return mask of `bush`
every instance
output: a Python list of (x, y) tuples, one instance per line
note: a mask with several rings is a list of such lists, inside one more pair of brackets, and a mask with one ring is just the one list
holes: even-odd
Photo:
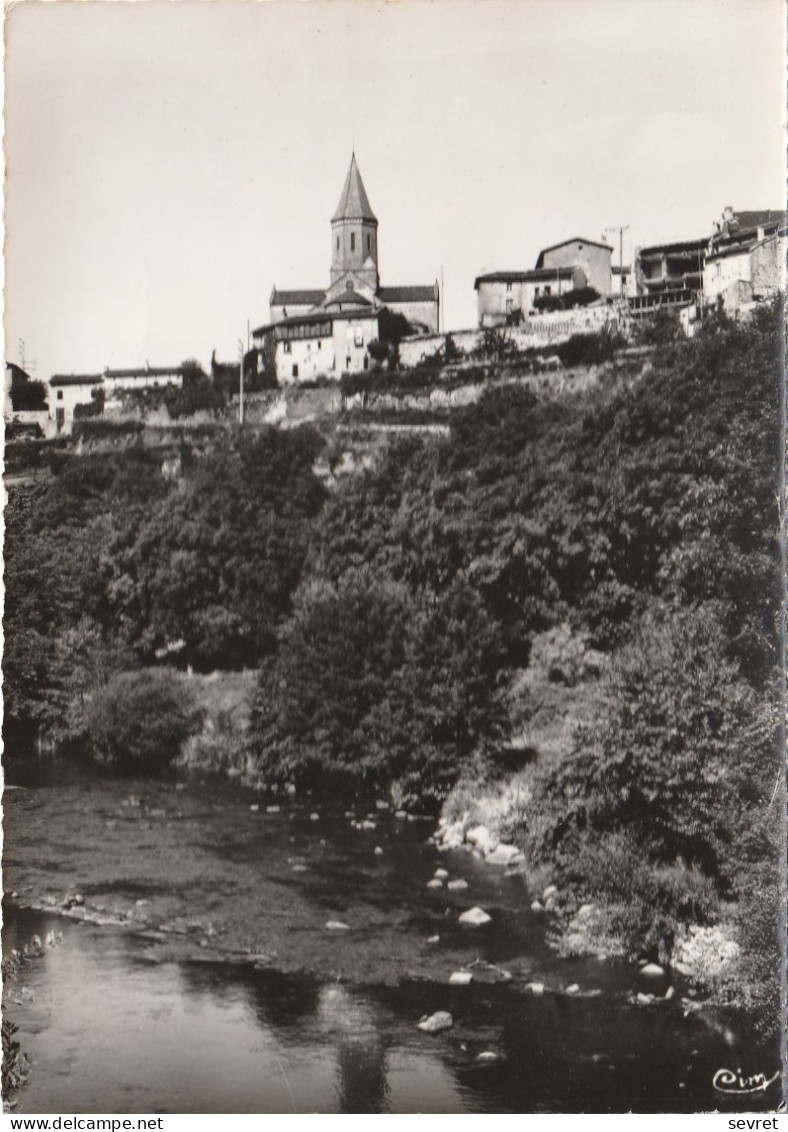
[(185, 691), (182, 677), (166, 668), (121, 672), (95, 693), (85, 709), (85, 730), (92, 755), (96, 760), (129, 772), (140, 773), (159, 772), (168, 768), (180, 753), (183, 743), (200, 725), (199, 715), (193, 708)]
[(421, 603), (409, 597), (403, 586), (374, 582), (363, 575), (352, 575), (337, 586), (313, 584), (300, 593), (277, 659), (262, 672), (252, 718), (253, 746), (264, 781), (293, 781), (305, 788), (332, 793), (364, 793), (396, 786), (400, 797), (425, 802), (443, 799), (461, 771), (501, 735), (503, 716), (496, 693), (496, 674), (499, 663), (497, 636), (476, 595), (459, 586), (441, 601)]
[(614, 330), (605, 328), (597, 333), (587, 333), (574, 335), (564, 342), (558, 344), (554, 349), (565, 366), (591, 365), (600, 364), (611, 360), (617, 349), (624, 344), (624, 339)]

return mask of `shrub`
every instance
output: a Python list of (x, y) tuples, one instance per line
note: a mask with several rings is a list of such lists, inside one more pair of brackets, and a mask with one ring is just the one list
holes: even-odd
[(120, 672), (98, 691), (86, 706), (85, 729), (91, 753), (100, 762), (137, 773), (156, 772), (166, 769), (179, 754), (183, 743), (199, 727), (199, 715), (194, 710), (185, 691), (182, 678), (167, 668)]

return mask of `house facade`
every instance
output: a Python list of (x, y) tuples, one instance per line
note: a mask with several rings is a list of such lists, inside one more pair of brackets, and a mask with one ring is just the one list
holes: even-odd
[(586, 286), (593, 288), (601, 297), (609, 296), (612, 292), (612, 249), (609, 245), (579, 237), (574, 237), (542, 250), (539, 254), (535, 268), (547, 270), (566, 267), (583, 272)]
[(592, 287), (603, 297), (611, 296), (611, 247), (578, 237), (570, 239), (542, 250), (539, 254), (535, 268), (523, 271), (498, 271), (478, 276), (473, 284), (477, 293), (478, 325), (483, 328), (504, 326), (513, 319), (538, 313), (540, 299), (559, 297), (571, 291)]
[(271, 289), (269, 322), (253, 331), (254, 346), (263, 349), (269, 365), (273, 363), (278, 381), (288, 383), (328, 376), (338, 378), (344, 372), (356, 372), (370, 368), (369, 343), (377, 339), (380, 313), (384, 310), (403, 315), (418, 333), (429, 334), (439, 331), (440, 297), (438, 283), (416, 286), (381, 286), (378, 263), (378, 226), (354, 154), (336, 208), (331, 218), (331, 259), (327, 289)]
[(770, 210), (737, 213), (727, 207), (710, 241), (705, 263), (703, 279), (703, 295), (706, 304), (715, 304), (721, 300), (726, 311), (732, 313), (749, 303), (768, 299), (784, 286), (788, 229), (785, 224), (786, 213)]
[(68, 434), (72, 431), (77, 407), (91, 407), (99, 397), (105, 407), (119, 392), (140, 389), (166, 387), (182, 387), (184, 374), (183, 366), (163, 367), (146, 366), (129, 369), (106, 369), (100, 374), (57, 374), (49, 379), (49, 413), (54, 435)]

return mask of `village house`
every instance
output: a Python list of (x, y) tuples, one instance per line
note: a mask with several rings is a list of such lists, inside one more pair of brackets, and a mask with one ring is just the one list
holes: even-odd
[(329, 288), (325, 289), (271, 289), (269, 323), (253, 331), (254, 344), (265, 353), (266, 365), (282, 382), (289, 383), (367, 370), (371, 364), (370, 343), (378, 339), (380, 314), (384, 309), (404, 316), (416, 333), (433, 334), (439, 330), (439, 285), (385, 287), (380, 285), (378, 251), (378, 225), (353, 154), (336, 210), (331, 219), (332, 247)]
[(50, 415), (55, 435), (71, 434), (78, 407), (91, 408), (97, 403), (105, 408), (119, 392), (139, 389), (183, 386), (183, 366), (152, 367), (147, 364), (143, 367), (128, 369), (105, 369), (101, 374), (57, 374), (49, 379), (50, 394), (49, 399)]
[(592, 288), (601, 296), (606, 297), (612, 293), (611, 247), (578, 236), (542, 250), (539, 255), (534, 269), (522, 271), (498, 271), (478, 276), (473, 284), (478, 296), (478, 325), (483, 328), (502, 326), (516, 317), (527, 316), (538, 311), (538, 299), (563, 295), (571, 291)]
[(716, 304), (719, 299), (728, 313), (735, 313), (750, 303), (768, 299), (783, 286), (787, 245), (786, 213), (772, 210), (735, 213), (732, 208), (726, 208), (710, 242), (706, 257), (703, 279), (703, 295), (705, 304)]

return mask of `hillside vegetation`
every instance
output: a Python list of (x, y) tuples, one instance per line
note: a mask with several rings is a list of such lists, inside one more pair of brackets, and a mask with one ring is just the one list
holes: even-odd
[[(449, 411), (449, 438), (414, 435), (385, 441), (351, 473), (327, 480), (314, 472), (318, 464), (341, 465), (347, 445), (328, 426), (231, 432), (199, 454), (183, 442), (177, 474), (162, 475), (161, 457), (142, 446), (61, 461), (52, 480), (15, 488), (7, 513), (5, 641), (6, 735), (12, 753), (33, 737), (40, 747), (150, 765), (150, 749), (169, 761), (200, 727), (199, 704), (172, 705), (180, 686), (171, 668), (257, 670), (251, 718), (237, 749), (247, 781), (338, 794), (388, 789), (396, 799), (437, 806), (453, 791), (480, 792), (504, 778), (500, 751), (517, 743), (528, 757), (526, 803), (508, 814), (508, 834), (567, 888), (604, 902), (612, 927), (632, 950), (667, 955), (679, 926), (739, 915), (742, 942), (766, 971), (777, 932), (776, 809), (780, 589), (776, 484), (780, 454), (779, 367), (783, 330), (780, 312), (772, 308), (749, 327), (716, 325), (697, 339), (660, 347), (647, 375), (564, 398), (541, 398), (516, 383), (488, 388), (477, 404)], [(113, 737), (113, 727), (132, 729), (130, 716), (112, 705), (131, 701), (166, 706), (171, 723), (151, 745), (137, 734)], [(166, 687), (155, 697), (149, 686), (154, 665)], [(543, 743), (545, 712), (553, 712), (549, 742)]]

